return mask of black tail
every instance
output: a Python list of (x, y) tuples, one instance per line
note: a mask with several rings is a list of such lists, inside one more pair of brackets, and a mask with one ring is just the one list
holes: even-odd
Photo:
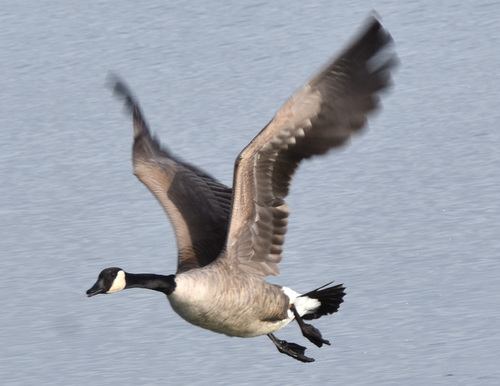
[(328, 286), (334, 282), (331, 282), (327, 284), (314, 290), (300, 296), (306, 296), (310, 298), (317, 299), (321, 303), (320, 307), (313, 312), (303, 315), (302, 318), (308, 320), (320, 318), (322, 316), (336, 312), (343, 301), (345, 287), (341, 284), (329, 287)]

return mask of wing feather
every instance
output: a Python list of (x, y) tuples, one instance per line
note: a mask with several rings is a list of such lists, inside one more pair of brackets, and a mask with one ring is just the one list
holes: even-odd
[(371, 18), (366, 28), (345, 50), (290, 97), (271, 121), (240, 154), (236, 160), (233, 185), (234, 193), (227, 245), (227, 252), (223, 255), (242, 271), (264, 276), (277, 274), (287, 227), (289, 208), (285, 201), (289, 191), (292, 177), (302, 159), (322, 154), (345, 143), (351, 135), (362, 129), (366, 124), (368, 115), (379, 106), (379, 92), (390, 86), (390, 73), (397, 63), (390, 35), (375, 18)]
[(232, 196), (232, 190), (201, 170), (176, 158), (160, 145), (159, 141), (152, 136), (138, 104), (125, 83), (115, 76), (113, 80), (115, 93), (124, 99), (129, 110), (133, 115), (134, 133), (133, 157), (134, 173), (138, 178), (153, 194), (160, 203), (171, 221), (175, 232), (178, 249), (178, 273), (205, 266), (217, 258), (222, 250), (226, 240)]

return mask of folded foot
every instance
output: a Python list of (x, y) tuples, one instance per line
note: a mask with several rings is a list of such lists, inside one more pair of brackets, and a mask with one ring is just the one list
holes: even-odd
[(320, 331), (310, 324), (305, 323), (301, 317), (298, 313), (294, 305), (293, 304), (291, 308), (302, 332), (303, 336), (307, 338), (307, 339), (318, 347), (322, 347), (323, 344), (330, 345), (329, 341), (322, 338), (322, 335)]
[(322, 347), (323, 344), (330, 345), (329, 341), (322, 338), (320, 331), (313, 326), (309, 324), (304, 323), (304, 324), (301, 328), (304, 337), (305, 337), (314, 344), (318, 347)]
[(273, 342), (276, 346), (279, 352), (283, 353), (292, 357), (300, 361), (308, 363), (309, 362), (314, 362), (315, 360), (304, 355), (306, 348), (297, 344), (293, 343), (285, 342), (287, 341), (277, 339), (273, 334), (268, 334), (269, 337)]

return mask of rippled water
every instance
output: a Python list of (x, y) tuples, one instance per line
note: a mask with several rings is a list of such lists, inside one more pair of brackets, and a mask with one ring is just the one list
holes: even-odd
[[(498, 384), (500, 239), (500, 145), (498, 100), (500, 56), (499, 3), (482, 1), (451, 2), (417, 1), (407, 5), (389, 2), (247, 2), (243, 5), (220, 3), (147, 4), (131, 2), (71, 3), (50, 1), (3, 4), (0, 14), (0, 217), (0, 251), (2, 264), (0, 334), (0, 378), (3, 384), (272, 384)], [(290, 202), (293, 211), (280, 276), (271, 280), (304, 292), (333, 279), (346, 284), (348, 295), (338, 314), (314, 322), (333, 346), (307, 350), (318, 361), (307, 366), (278, 353), (268, 338), (232, 339), (190, 326), (175, 315), (161, 294), (135, 291), (87, 299), (84, 294), (102, 268), (117, 265), (129, 271), (169, 273), (175, 269), (175, 245), (169, 223), (150, 193), (130, 174), (131, 121), (104, 85), (107, 74), (114, 70), (126, 79), (136, 93), (155, 132), (177, 154), (230, 184), (235, 156), (268, 121), (284, 100), (350, 38), (373, 7), (394, 36), (402, 65), (395, 78), (396, 87), (384, 101), (384, 112), (371, 122), (371, 129), (344, 150), (303, 164), (294, 182)], [(305, 343), (293, 324), (276, 335), (283, 339)]]

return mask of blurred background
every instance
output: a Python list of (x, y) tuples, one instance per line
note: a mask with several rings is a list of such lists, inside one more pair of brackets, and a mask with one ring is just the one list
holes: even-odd
[[(500, 111), (498, 104), (500, 53), (500, 2), (485, 1), (345, 1), (147, 2), (119, 1), (83, 2), (5, 2), (0, 9), (0, 253), (1, 257), (0, 376), (3, 384), (101, 385), (154, 384), (385, 384), (499, 384), (500, 224)], [(313, 323), (333, 345), (318, 349), (304, 339), (294, 323), (277, 333), (279, 338), (307, 345), (315, 364), (303, 364), (279, 353), (267, 337), (248, 339), (230, 338), (191, 326), (175, 314), (162, 294), (138, 290), (88, 299), (84, 294), (104, 267), (119, 266), (131, 272), (173, 273), (176, 266), (176, 246), (170, 225), (157, 201), (131, 173), (132, 125), (121, 104), (104, 85), (110, 71), (123, 76), (137, 96), (153, 131), (171, 151), (231, 186), (234, 158), (271, 118), (288, 96), (352, 38), (374, 8), (394, 38), (401, 65), (394, 78), (396, 86), (383, 99), (383, 110), (369, 122), (371, 127), (342, 150), (301, 164), (289, 200), (292, 212), (280, 275), (269, 280), (305, 292), (333, 280), (346, 285), (347, 296), (338, 313)]]

